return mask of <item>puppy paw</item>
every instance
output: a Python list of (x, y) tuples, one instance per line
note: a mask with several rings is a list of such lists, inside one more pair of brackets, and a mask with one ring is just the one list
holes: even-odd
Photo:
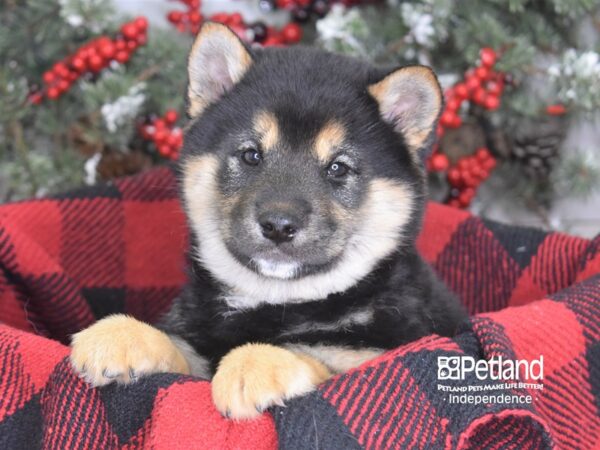
[(282, 348), (266, 344), (247, 344), (230, 351), (221, 361), (217, 371), (212, 380), (212, 392), (213, 400), (217, 408), (224, 416), (235, 419), (247, 419), (257, 417), (267, 408), (273, 405), (284, 405), (284, 400), (303, 395), (311, 391), (331, 376), (327, 368), (320, 362), (304, 354), (297, 354)]
[(124, 315), (114, 315), (105, 318), (76, 334), (72, 338), (71, 364), (77, 373), (94, 386), (102, 386), (112, 382), (125, 383), (133, 382), (140, 376), (153, 373), (172, 372), (185, 374), (189, 373), (188, 365), (184, 357), (166, 334), (155, 328), (145, 323)]

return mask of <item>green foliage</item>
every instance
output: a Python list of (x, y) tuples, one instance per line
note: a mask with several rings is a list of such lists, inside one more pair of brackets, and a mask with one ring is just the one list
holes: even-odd
[(82, 182), (84, 157), (91, 157), (90, 151), (111, 151), (130, 152), (133, 145), (138, 145), (136, 120), (151, 114), (163, 114), (167, 108), (183, 111), (183, 97), (186, 81), (186, 56), (192, 40), (173, 31), (150, 28), (147, 45), (139, 48), (125, 65), (114, 63), (96, 76), (85, 76), (74, 83), (68, 92), (55, 101), (47, 99), (37, 106), (27, 101), (31, 93), (40, 88), (43, 73), (60, 60), (72, 54), (84, 44), (101, 35), (114, 36), (128, 18), (117, 16), (109, 0), (0, 0), (0, 59), (4, 64), (0, 71), (0, 198), (13, 199), (46, 192), (37, 188), (43, 186), (51, 190), (65, 189)]
[[(504, 91), (500, 110), (486, 115), (497, 130), (511, 130), (511, 119), (524, 118), (542, 121), (546, 118), (546, 106), (559, 103), (565, 105), (571, 117), (576, 120), (578, 113), (600, 112), (600, 55), (594, 45), (600, 45), (600, 38), (582, 39), (578, 33), (587, 20), (587, 33), (598, 36), (600, 4), (593, 0), (551, 0), (546, 2), (533, 0), (388, 0), (384, 5), (353, 9), (335, 8), (317, 24), (320, 45), (328, 49), (369, 58), (374, 62), (393, 65), (424, 64), (432, 66), (438, 73), (456, 79), (462, 78), (465, 71), (477, 64), (482, 47), (492, 47), (500, 55), (494, 70), (510, 74), (515, 83)], [(563, 158), (550, 179), (533, 181), (510, 163), (510, 157), (504, 155), (507, 161), (494, 178), (505, 180), (504, 188), (510, 195), (547, 205), (554, 195), (581, 194), (600, 184), (600, 172), (592, 168), (588, 159), (571, 157)], [(583, 170), (584, 164), (588, 164), (590, 170)]]

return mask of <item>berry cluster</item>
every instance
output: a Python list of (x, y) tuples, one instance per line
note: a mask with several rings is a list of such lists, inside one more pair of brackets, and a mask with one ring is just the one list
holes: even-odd
[(179, 117), (177, 111), (173, 110), (168, 110), (163, 117), (159, 117), (148, 121), (140, 127), (139, 132), (144, 139), (152, 141), (155, 145), (159, 154), (164, 157), (170, 159), (177, 159), (181, 147), (183, 143), (183, 133), (181, 128), (175, 125)]
[(54, 64), (52, 68), (44, 73), (42, 77), (44, 85), (43, 89), (32, 93), (29, 98), (32, 103), (38, 104), (46, 97), (51, 100), (55, 100), (68, 91), (74, 82), (87, 73), (97, 73), (108, 66), (113, 60), (122, 63), (126, 63), (137, 48), (147, 43), (147, 31), (148, 23), (145, 17), (139, 17), (122, 25), (119, 36), (113, 39), (106, 36), (99, 37), (81, 47), (73, 54)]
[(478, 66), (466, 72), (464, 80), (456, 84), (445, 92), (445, 107), (441, 115), (439, 124), (436, 130), (436, 135), (438, 142), (434, 146), (432, 154), (427, 161), (427, 170), (435, 172), (447, 172), (447, 178), (451, 191), (447, 203), (453, 206), (465, 208), (470, 204), (475, 195), (477, 187), (487, 178), (496, 165), (496, 160), (487, 148), (479, 148), (474, 155), (460, 158), (452, 167), (448, 156), (440, 151), (439, 142), (445, 133), (446, 129), (459, 128), (462, 124), (462, 119), (459, 113), (464, 102), (471, 102), (491, 111), (498, 109), (500, 105), (500, 97), (503, 93), (505, 81), (505, 75), (494, 71), (493, 68), (497, 60), (497, 53), (492, 48), (483, 48), (480, 52), (480, 62)]
[(567, 110), (565, 106), (562, 104), (554, 104), (552, 105), (548, 105), (546, 108), (546, 113), (549, 115), (556, 116), (560, 116), (566, 114)]
[(475, 195), (476, 190), (481, 183), (489, 177), (490, 173), (496, 166), (496, 160), (487, 148), (480, 148), (472, 155), (460, 158), (454, 166), (448, 169), (447, 176), (448, 182), (451, 187), (450, 197), (447, 202), (451, 206), (465, 208), (469, 206)]
[[(257, 22), (250, 24), (245, 23), (240, 13), (225, 13), (223, 12), (212, 15), (207, 19), (211, 21), (224, 24), (231, 28), (240, 38), (247, 42), (260, 44), (264, 46), (276, 46), (294, 44), (300, 41), (302, 37), (302, 30), (300, 26), (294, 23), (289, 23), (279, 30), (272, 27), (268, 26), (262, 22)], [(200, 4), (200, 0), (180, 0), (186, 7), (186, 11), (169, 11), (167, 18), (179, 31), (194, 34), (198, 32), (204, 19), (203, 15), (199, 12)]]
[(167, 18), (180, 32), (186, 32), (195, 34), (199, 31), (203, 18), (203, 17), (199, 11), (200, 4), (200, 0), (178, 0), (185, 5), (186, 9), (185, 11), (173, 10), (168, 13)]
[(492, 48), (483, 48), (480, 52), (480, 64), (475, 68), (471, 69), (465, 73), (465, 77), (463, 81), (456, 84), (445, 92), (445, 109), (440, 118), (440, 123), (443, 127), (452, 128), (459, 128), (463, 121), (459, 115), (459, 111), (464, 101), (470, 101), (490, 111), (497, 110), (500, 105), (500, 97), (504, 89), (504, 74), (494, 71), (493, 68), (497, 59), (497, 54)]
[(355, 6), (362, 3), (374, 3), (378, 0), (259, 0), (260, 8), (266, 11), (270, 11), (276, 9), (284, 9), (291, 12), (293, 20), (301, 23), (310, 20), (313, 15), (319, 18), (324, 17), (330, 10), (331, 4), (336, 3), (340, 3), (347, 7)]
[(276, 9), (285, 9), (291, 12), (293, 20), (300, 23), (307, 22), (313, 16), (321, 18), (327, 14), (330, 8), (331, 0), (260, 0), (260, 7), (267, 12)]

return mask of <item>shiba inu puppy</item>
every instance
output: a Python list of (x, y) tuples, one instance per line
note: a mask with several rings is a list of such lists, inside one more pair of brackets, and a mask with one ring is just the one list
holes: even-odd
[(214, 403), (223, 414), (233, 418), (252, 418), (268, 407), (311, 390), (333, 374), (345, 371), (390, 349), (432, 333), (451, 336), (464, 316), (462, 308), (419, 256), (414, 246), (424, 210), (426, 184), (422, 160), (430, 145), (442, 105), (442, 93), (432, 70), (418, 66), (385, 71), (360, 61), (310, 48), (249, 49), (226, 26), (210, 23), (203, 26), (189, 55), (188, 111), (191, 118), (180, 160), (180, 189), (191, 233), (189, 284), (157, 328), (123, 315), (110, 316), (73, 336), (71, 361), (76, 371), (94, 385), (131, 382), (141, 376), (159, 372), (175, 372), (211, 378)]

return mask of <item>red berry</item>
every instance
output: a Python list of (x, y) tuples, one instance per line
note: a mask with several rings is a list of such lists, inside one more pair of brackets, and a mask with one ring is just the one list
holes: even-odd
[(170, 146), (166, 144), (163, 144), (158, 146), (158, 152), (162, 155), (166, 157), (170, 155), (171, 153), (171, 148)]
[(486, 99), (487, 94), (484, 88), (479, 87), (473, 92), (472, 97), (473, 101), (477, 104), (479, 105), (483, 105)]
[(165, 113), (164, 120), (168, 123), (166, 124), (173, 125), (178, 119), (178, 115), (177, 111), (173, 110), (169, 110)]
[(302, 28), (298, 24), (294, 23), (290, 23), (283, 27), (281, 31), (284, 42), (290, 44), (296, 43), (300, 41), (302, 37)]
[(484, 66), (481, 66), (476, 68), (475, 72), (475, 76), (481, 80), (483, 81), (487, 80), (490, 76), (490, 69)]
[(440, 118), (440, 124), (445, 127), (451, 127), (454, 121), (454, 117), (457, 115), (454, 112), (446, 110), (442, 114)]
[(228, 25), (233, 25), (231, 26), (239, 25), (243, 25), (243, 18), (241, 14), (239, 13), (234, 13), (230, 15), (228, 19)]
[(81, 72), (85, 71), (86, 67), (86, 64), (83, 58), (79, 57), (75, 57), (71, 62), (71, 65), (76, 71)]
[(453, 167), (448, 171), (447, 176), (448, 182), (449, 182), (451, 186), (456, 187), (460, 185), (461, 181), (461, 174), (459, 170), (457, 168)]
[(62, 79), (57, 82), (56, 86), (59, 90), (61, 93), (65, 92), (70, 88), (71, 84), (68, 80), (64, 79)]
[(467, 90), (470, 92), (472, 92), (481, 86), (481, 80), (477, 77), (473, 75), (467, 77), (465, 82)]
[(117, 52), (114, 59), (120, 63), (125, 63), (130, 59), (130, 55), (128, 51), (124, 50), (121, 50)]
[(461, 102), (455, 98), (450, 98), (446, 103), (446, 109), (451, 111), (455, 112), (460, 108)]
[(503, 84), (497, 81), (489, 81), (486, 85), (486, 89), (488, 93), (492, 95), (499, 96), (501, 95), (503, 90)]
[(180, 23), (183, 17), (183, 16), (182, 12), (178, 11), (172, 11), (168, 13), (167, 17), (170, 22), (174, 24)]
[(448, 157), (444, 154), (438, 153), (432, 156), (431, 160), (431, 164), (432, 170), (436, 171), (437, 172), (441, 172), (447, 170), (449, 163)]
[(440, 124), (438, 124), (436, 128), (436, 135), (439, 139), (440, 138), (444, 135), (445, 131), (444, 127)]
[(278, 8), (282, 9), (286, 9), (291, 8), (295, 6), (294, 1), (295, 0), (276, 0), (276, 4)]
[(56, 74), (52, 71), (47, 71), (43, 74), (42, 78), (43, 80), (46, 84), (50, 84), (54, 82), (57, 78)]
[(111, 41), (108, 41), (99, 46), (98, 50), (101, 56), (105, 58), (106, 59), (113, 59), (115, 54), (116, 50), (115, 44)]
[(46, 94), (48, 98), (52, 100), (56, 99), (60, 96), (60, 92), (58, 88), (56, 87), (51, 87), (47, 90)]
[(135, 39), (136, 38), (138, 34), (138, 30), (134, 23), (125, 23), (121, 28), (121, 32), (126, 39), (131, 40)]
[(136, 40), (137, 46), (144, 46), (147, 42), (147, 36), (144, 34), (140, 34), (137, 38)]
[(491, 157), (491, 154), (487, 148), (483, 147), (476, 149), (476, 153), (475, 155), (478, 161), (482, 163), (484, 162)]
[(167, 128), (167, 124), (166, 124), (165, 120), (158, 118), (160, 119), (156, 119), (153, 124), (157, 130), (159, 129), (163, 129)]
[(494, 95), (489, 95), (485, 98), (484, 103), (484, 107), (488, 110), (492, 111), (498, 109), (500, 105), (500, 100), (498, 96)]
[(267, 47), (277, 46), (281, 46), (282, 45), (282, 41), (277, 37), (273, 36), (269, 36), (262, 42), (262, 46)]
[(456, 96), (459, 100), (465, 100), (468, 96), (469, 89), (467, 87), (465, 83), (460, 83), (454, 86), (454, 92)]
[(61, 62), (59, 62), (54, 65), (52, 69), (58, 77), (64, 78), (68, 76), (69, 71), (65, 64)]
[(452, 128), (459, 128), (462, 124), (462, 120), (460, 116), (458, 115), (454, 115), (452, 122), (450, 126)]
[(462, 178), (465, 186), (469, 187), (473, 187), (477, 186), (478, 182), (478, 181), (470, 172), (464, 171), (466, 172), (462, 173)]
[(104, 66), (104, 60), (97, 54), (95, 54), (90, 57), (88, 62), (90, 70), (94, 72), (97, 72), (101, 70)]
[(169, 134), (166, 141), (167, 145), (168, 145), (173, 149), (177, 149), (179, 146), (179, 138), (174, 134)]
[(197, 11), (191, 11), (188, 15), (189, 21), (193, 24), (198, 24), (202, 21), (202, 17), (200, 13)]
[(127, 49), (130, 51), (132, 51), (136, 49), (138, 45), (137, 41), (137, 37), (136, 40), (131, 40), (127, 41)]
[(495, 64), (497, 56), (495, 51), (493, 49), (489, 48), (483, 48), (480, 52), (480, 56), (482, 64), (487, 67), (491, 67)]
[(566, 112), (566, 108), (564, 105), (560, 104), (553, 104), (555, 105), (550, 105), (546, 107), (546, 112), (547, 114), (556, 116), (565, 114)]
[(136, 27), (142, 32), (146, 31), (146, 30), (148, 26), (148, 22), (146, 18), (142, 16), (140, 16), (136, 18), (134, 22)]
[(154, 141), (158, 144), (164, 143), (168, 136), (168, 132), (166, 129), (162, 128), (160, 129), (156, 129), (155, 133), (154, 134)]

